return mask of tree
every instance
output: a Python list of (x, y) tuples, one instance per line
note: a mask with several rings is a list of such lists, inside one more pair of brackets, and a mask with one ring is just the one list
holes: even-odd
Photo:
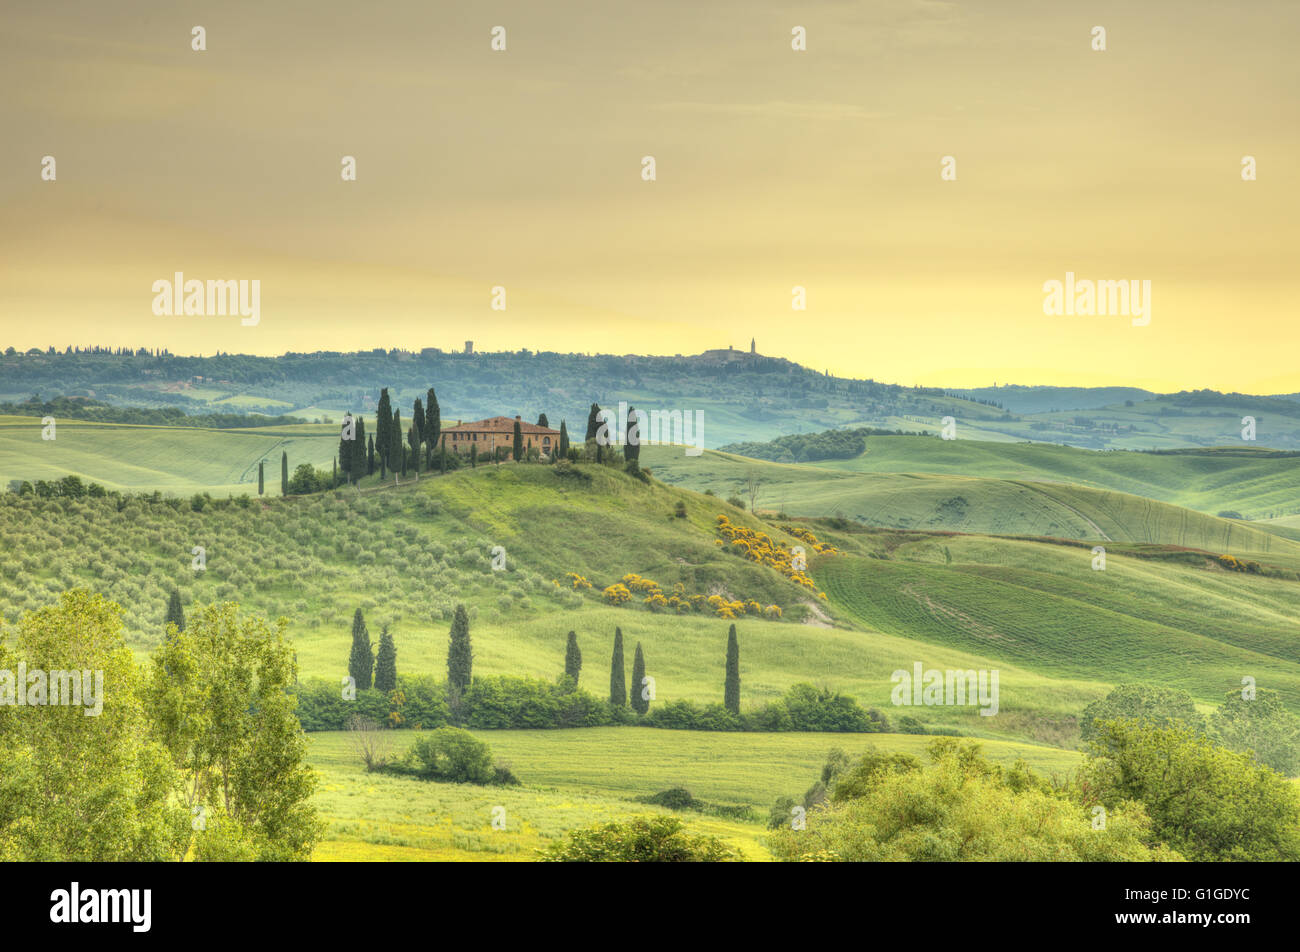
[(756, 512), (756, 501), (760, 494), (761, 486), (761, 481), (756, 471), (751, 470), (746, 473), (746, 490), (749, 500), (751, 512)]
[(368, 438), (367, 459), (367, 475), (373, 475), (375, 469), (376, 453), (375, 444), (373, 434)]
[(387, 693), (397, 689), (396, 650), (394, 641), (386, 624), (382, 627), (378, 651), (375, 665), (374, 686), (376, 690)]
[(1295, 861), (1300, 859), (1300, 797), (1293, 784), (1271, 769), (1255, 764), (1250, 756), (1213, 745), (1208, 738), (1178, 721), (1165, 728), (1130, 718), (1098, 722), (1084, 772), (1085, 789), (1109, 811), (1130, 800), (1144, 805), (1156, 836), (1191, 861)]
[(352, 451), (355, 441), (355, 424), (353, 428), (353, 440), (346, 439), (346, 434), (350, 415), (345, 413), (345, 418), (341, 426), (341, 432), (337, 460), (339, 468), (342, 470), (345, 480), (349, 480), (352, 466)]
[[(353, 483), (358, 482), (362, 476), (369, 472), (369, 468), (364, 420), (358, 416), (355, 421), (356, 428), (352, 454), (352, 465), (350, 476)], [(374, 450), (370, 450), (371, 456)]]
[(471, 443), (469, 456), (472, 469), (476, 467), (478, 453), (477, 450), (477, 443)]
[(565, 676), (571, 678), (575, 687), (579, 679), (582, 663), (582, 656), (577, 641), (575, 632), (571, 630), (568, 634), (566, 647), (565, 668)]
[[(77, 682), (76, 703), (21, 710), (13, 707), (13, 681), (0, 711), (0, 862), (73, 861), (79, 862), (162, 861), (176, 858), (190, 830), (187, 809), (172, 796), (177, 781), (166, 748), (156, 739), (141, 700), (140, 672), (125, 641), (121, 608), (99, 595), (78, 588), (61, 595), (57, 603), (23, 615), (0, 643), (0, 671), (14, 672), (20, 659), (34, 671), (91, 671), (94, 679)], [(48, 687), (65, 698), (72, 685), (57, 680)], [(98, 716), (86, 716), (98, 706)]]
[(727, 710), (735, 714), (739, 714), (740, 698), (740, 682), (739, 651), (736, 627), (733, 622), (729, 630), (726, 654), (726, 668), (724, 692), (724, 705)]
[(393, 416), (388, 428), (389, 440), (388, 455), (387, 459), (388, 468), (396, 474), (401, 469), (401, 475), (405, 475), (405, 465), (401, 421), (399, 409)]
[(371, 689), (374, 664), (373, 646), (363, 617), (362, 610), (358, 607), (355, 612), (352, 630), (352, 644), (348, 666), (349, 674), (353, 679), (358, 690)]
[(567, 458), (569, 449), (569, 440), (566, 422), (562, 419), (560, 431), (558, 451), (558, 458), (562, 459)]
[(167, 625), (174, 624), (178, 631), (184, 632), (185, 626), (185, 620), (180, 596), (178, 591), (174, 589), (169, 598), (164, 625), (165, 630)]
[(1161, 727), (1170, 725), (1173, 721), (1182, 720), (1194, 729), (1202, 729), (1203, 722), (1190, 695), (1183, 690), (1140, 684), (1120, 684), (1104, 698), (1093, 702), (1085, 707), (1080, 723), (1081, 737), (1086, 741), (1094, 739), (1098, 723), (1102, 721), (1120, 718), (1135, 719)]
[(631, 706), (636, 713), (643, 715), (649, 710), (648, 685), (643, 684), (645, 677), (645, 662), (640, 642), (637, 642), (635, 650), (632, 671)]
[[(421, 443), (416, 426), (412, 424), (407, 433), (408, 444), (410, 449), (409, 458), (411, 465), (418, 478), (419, 464), (422, 455), (421, 450)], [(405, 474), (405, 462), (402, 469)]]
[(629, 406), (628, 415), (628, 428), (625, 436), (624, 457), (626, 461), (635, 462), (639, 460), (639, 454), (641, 438), (641, 430), (640, 425), (641, 417), (634, 407)]
[(391, 469), (394, 465), (389, 456), (392, 445), (392, 438), (393, 414), (387, 388), (382, 388), (376, 412), (376, 446), (381, 462), (381, 472), (385, 466)]
[(431, 457), (434, 446), (438, 444), (441, 436), (440, 411), (434, 388), (429, 387), (426, 394), (425, 411), (425, 421), (424, 436)]
[(382, 728), (373, 720), (353, 713), (345, 723), (349, 744), (362, 762), (368, 773), (383, 768), (390, 759), (392, 747), (391, 740), (393, 732)]
[(549, 424), (546, 413), (541, 413), (538, 418), (537, 425), (543, 427), (549, 427)]
[(627, 687), (625, 678), (623, 648), (623, 636), (620, 628), (616, 627), (613, 653), (611, 662), (610, 689), (609, 701), (614, 706), (627, 706)]
[(289, 476), (288, 471), (287, 452), (282, 450), (281, 481), (281, 490), (282, 496), (287, 496), (288, 492)]
[(598, 418), (601, 409), (598, 404), (593, 402), (588, 415), (586, 434), (584, 440), (589, 441), (596, 438), (600, 425)]
[(264, 494), (264, 461), (259, 461), (258, 468), (258, 495), (260, 496)]
[[(412, 424), (415, 435), (415, 442), (413, 446), (414, 455), (413, 464), (417, 474), (420, 468), (419, 461), (424, 456), (421, 447), (426, 437), (426, 422), (424, 409), (421, 399), (417, 396), (414, 402)], [(426, 470), (430, 467), (426, 466)]]
[(203, 607), (177, 639), (156, 649), (145, 701), (156, 731), (182, 778), (179, 789), (188, 812), (205, 818), (190, 834), (176, 859), (191, 853), (200, 860), (294, 861), (308, 859), (324, 828), (310, 802), (317, 781), (306, 761), (306, 739), (295, 711), (297, 700), (291, 690), (297, 674), (282, 618), (274, 627), (259, 617), (239, 617), (235, 604)]
[(1261, 690), (1253, 698), (1244, 699), (1241, 691), (1229, 692), (1221, 705), (1210, 717), (1210, 734), (1217, 743), (1237, 752), (1251, 752), (1257, 762), (1271, 767), (1286, 776), (1293, 777), (1300, 774), (1300, 720), (1287, 710), (1276, 692)]
[(457, 604), (450, 633), (448, 656), (448, 686), (457, 695), (463, 694), (469, 687), (472, 679), (472, 650), (468, 615), (464, 604)]
[(518, 462), (523, 458), (524, 450), (520, 420), (515, 420), (513, 427), (513, 445), (512, 449), (513, 453), (513, 459)]
[(690, 834), (680, 819), (670, 816), (648, 816), (569, 831), (563, 840), (551, 844), (540, 857), (544, 862), (736, 862), (741, 860), (740, 853), (716, 836)]

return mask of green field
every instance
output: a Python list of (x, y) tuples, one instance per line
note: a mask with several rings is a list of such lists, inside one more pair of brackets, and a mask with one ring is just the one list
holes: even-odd
[[(669, 813), (664, 809), (633, 802), (632, 798), (680, 785), (708, 803), (751, 806), (762, 818), (780, 795), (800, 797), (816, 778), (829, 748), (838, 747), (854, 756), (869, 747), (909, 753), (921, 759), (931, 738), (896, 734), (727, 734), (635, 728), (594, 728), (581, 730), (473, 732), (491, 746), (495, 758), (510, 764), (523, 786), (507, 788), (444, 784), (366, 773), (342, 732), (324, 732), (310, 736), (309, 761), (321, 774), (321, 786), (314, 800), (329, 828), (315, 860), (525, 860), (570, 829), (633, 815)], [(683, 812), (681, 816), (692, 831), (720, 836), (750, 860), (770, 859), (763, 845), (765, 825)], [(1078, 754), (1035, 745), (987, 741), (982, 746), (991, 759), (1007, 765), (1020, 758), (1045, 775), (1067, 775), (1080, 761)], [(490, 821), (493, 806), (506, 807), (506, 830), (493, 830)], [(412, 732), (394, 734), (395, 754), (410, 744)]]

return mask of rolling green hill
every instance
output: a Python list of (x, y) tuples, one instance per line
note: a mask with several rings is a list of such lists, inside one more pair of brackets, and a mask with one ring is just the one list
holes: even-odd
[[(713, 452), (686, 458), (679, 449), (668, 447), (643, 448), (642, 459), (664, 481), (725, 497), (744, 496), (751, 473), (759, 482), (758, 509), (798, 516), (838, 516), (875, 526), (1069, 538), (1105, 542), (1163, 543), (1224, 552), (1272, 552), (1284, 556), (1300, 555), (1295, 541), (1245, 522), (1224, 519), (1135, 495), (1053, 482), (912, 473), (854, 472), (827, 466), (773, 463)], [(916, 438), (917, 444), (944, 442)]]

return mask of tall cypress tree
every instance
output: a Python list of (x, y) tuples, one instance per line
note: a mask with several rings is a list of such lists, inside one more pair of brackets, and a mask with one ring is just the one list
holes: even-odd
[(258, 495), (260, 496), (264, 494), (264, 461), (259, 461), (258, 470)]
[(397, 689), (396, 650), (394, 640), (385, 624), (382, 628), (375, 665), (374, 684), (375, 689), (387, 693)]
[(597, 419), (600, 408), (598, 404), (593, 402), (590, 409), (587, 424), (585, 440), (591, 440), (595, 438), (600, 425)]
[(468, 617), (464, 604), (457, 604), (451, 629), (447, 662), (448, 668), (448, 685), (458, 696), (470, 687), (472, 672), (472, 650)]
[(637, 461), (639, 457), (640, 442), (641, 438), (640, 429), (640, 418), (634, 407), (629, 406), (627, 431), (625, 435), (624, 458), (628, 461)]
[(351, 478), (354, 483), (368, 473), (367, 445), (363, 419), (359, 415), (356, 419), (356, 431), (353, 443), (353, 450)]
[(178, 631), (183, 632), (185, 629), (185, 622), (181, 599), (177, 590), (173, 589), (169, 599), (164, 625), (165, 630), (167, 624), (175, 624)]
[(537, 426), (549, 427), (549, 424), (547, 416), (545, 413), (540, 413), (537, 422)]
[[(421, 445), (420, 440), (416, 426), (412, 424), (407, 433), (407, 439), (410, 450), (409, 457), (410, 464), (414, 472), (418, 475), (421, 452)], [(403, 468), (403, 473), (405, 473), (405, 464)]]
[(574, 631), (570, 631), (567, 638), (565, 664), (565, 675), (573, 679), (575, 687), (579, 679), (582, 663), (582, 657)]
[(559, 440), (559, 451), (558, 458), (562, 459), (567, 458), (569, 447), (569, 440), (566, 422), (562, 418)]
[(387, 468), (394, 468), (389, 456), (392, 442), (391, 428), (393, 423), (393, 414), (387, 388), (382, 388), (376, 415), (376, 448), (382, 464), (386, 464)]
[(420, 398), (416, 397), (414, 403), (412, 426), (415, 433), (414, 454), (414, 468), (418, 472), (420, 468), (418, 460), (425, 455), (420, 449), (426, 434), (426, 420), (422, 402)]
[(288, 486), (289, 482), (287, 456), (287, 451), (282, 451), (281, 480), (281, 490), (282, 496), (288, 496)]
[(523, 458), (524, 450), (522, 434), (520, 421), (516, 420), (513, 426), (513, 457), (515, 461), (519, 461)]
[(350, 480), (351, 476), (353, 453), (355, 442), (355, 421), (353, 425), (353, 439), (347, 439), (348, 419), (351, 414), (345, 414), (345, 418), (341, 426), (341, 432), (339, 445), (338, 460), (339, 468), (342, 472), (345, 480)]
[(727, 710), (735, 714), (739, 714), (740, 698), (740, 684), (739, 651), (736, 627), (734, 623), (730, 625), (726, 653), (726, 658), (724, 696), (724, 705)]
[(372, 684), (372, 675), (374, 667), (374, 657), (368, 632), (361, 609), (356, 608), (352, 629), (352, 643), (348, 666), (349, 674), (354, 680), (357, 690), (369, 689)]
[(396, 473), (400, 468), (404, 476), (405, 474), (402, 431), (400, 414), (400, 409), (393, 416), (388, 428), (390, 442), (387, 460), (388, 468)]
[(434, 448), (438, 443), (441, 435), (440, 416), (440, 410), (434, 389), (429, 387), (426, 394), (425, 411), (425, 430), (424, 434), (430, 456), (430, 466)]
[(375, 460), (376, 454), (374, 438), (373, 434), (368, 437), (367, 462), (367, 475), (373, 475), (375, 468)]
[(649, 699), (642, 694), (647, 689), (642, 683), (645, 677), (645, 662), (640, 642), (637, 642), (635, 650), (632, 671), (631, 706), (637, 714), (644, 715), (649, 709)]
[(627, 688), (624, 669), (623, 644), (623, 636), (620, 628), (616, 627), (613, 653), (611, 662), (610, 685), (610, 704), (617, 706), (627, 706)]

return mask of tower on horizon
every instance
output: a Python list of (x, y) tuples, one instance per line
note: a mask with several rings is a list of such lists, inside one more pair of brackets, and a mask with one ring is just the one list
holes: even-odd
[(470, 341), (465, 341), (464, 350), (465, 354), (473, 354), (473, 340), (468, 340)]
[(751, 355), (756, 355), (756, 342), (754, 338), (751, 338), (751, 347), (750, 351)]

